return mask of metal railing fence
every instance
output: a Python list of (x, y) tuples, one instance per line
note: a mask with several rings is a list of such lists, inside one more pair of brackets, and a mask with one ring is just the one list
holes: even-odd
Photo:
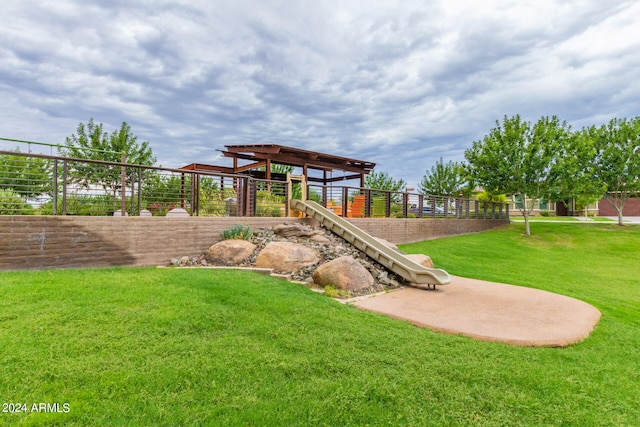
[[(276, 217), (289, 215), (287, 182), (256, 179), (246, 175), (234, 175), (114, 162), (10, 151), (0, 151), (0, 215), (89, 215), (96, 216), (119, 215), (164, 215), (176, 208), (185, 209), (191, 216), (261, 216)], [(508, 205), (482, 203), (467, 199), (341, 186), (314, 185), (307, 185), (308, 198), (318, 202), (342, 216), (355, 217), (508, 218)], [(292, 185), (292, 198), (300, 198), (302, 183)]]
[(342, 217), (389, 218), (430, 218), (461, 219), (504, 219), (509, 217), (508, 204), (481, 202), (477, 200), (458, 197), (427, 195), (416, 193), (343, 186), (333, 186), (309, 185), (308, 196)]

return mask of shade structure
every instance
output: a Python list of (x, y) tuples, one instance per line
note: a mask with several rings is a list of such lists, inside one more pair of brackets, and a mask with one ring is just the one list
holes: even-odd
[[(364, 177), (374, 169), (375, 163), (356, 159), (274, 144), (250, 144), (248, 145), (225, 145), (225, 150), (220, 150), (224, 156), (233, 159), (233, 166), (229, 167), (194, 163), (181, 168), (189, 170), (202, 170), (233, 174), (246, 173), (250, 175), (267, 179), (281, 179), (280, 175), (271, 173), (271, 163), (297, 167), (301, 167), (307, 182), (321, 182), (325, 185), (332, 182), (356, 179), (360, 179), (360, 187), (364, 187)], [(322, 178), (309, 176), (309, 170), (315, 170), (322, 171)], [(333, 171), (343, 171), (343, 176), (333, 176)], [(264, 168), (264, 171), (259, 171), (258, 168)]]

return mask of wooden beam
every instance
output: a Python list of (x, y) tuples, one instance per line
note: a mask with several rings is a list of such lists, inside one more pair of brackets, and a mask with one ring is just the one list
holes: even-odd
[(349, 180), (356, 179), (360, 179), (362, 175), (360, 174), (353, 174), (355, 175), (350, 175), (346, 176), (329, 178), (324, 181), (328, 182), (335, 182)]
[(235, 167), (235, 172), (238, 173), (253, 169), (256, 169), (260, 167), (265, 166), (267, 162), (263, 161), (258, 161), (250, 164), (237, 167)]

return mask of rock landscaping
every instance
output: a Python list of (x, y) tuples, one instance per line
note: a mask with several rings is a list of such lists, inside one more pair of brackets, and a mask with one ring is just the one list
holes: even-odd
[[(398, 288), (406, 284), (403, 279), (397, 276), (378, 263), (370, 259), (366, 255), (346, 241), (323, 228), (304, 225), (284, 223), (273, 227), (253, 230), (253, 235), (246, 240), (232, 239), (219, 242), (211, 246), (206, 254), (173, 258), (170, 263), (175, 266), (228, 266), (269, 268), (291, 280), (304, 283), (310, 287), (322, 288), (327, 287), (340, 290), (339, 296), (347, 298), (371, 294)], [(393, 248), (397, 250), (393, 244), (383, 242)]]

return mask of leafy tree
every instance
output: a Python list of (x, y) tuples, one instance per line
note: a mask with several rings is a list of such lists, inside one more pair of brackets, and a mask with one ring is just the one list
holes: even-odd
[[(123, 154), (127, 163), (143, 165), (153, 165), (156, 161), (148, 142), (138, 143), (137, 138), (131, 131), (130, 127), (126, 122), (122, 123), (120, 128), (109, 134), (103, 129), (103, 123), (96, 124), (91, 117), (87, 124), (80, 123), (75, 133), (66, 138), (65, 148), (60, 149), (61, 154), (72, 157), (113, 162), (121, 162)], [(116, 165), (108, 165), (96, 163), (89, 163), (75, 162), (71, 174), (73, 180), (87, 188), (93, 185), (101, 186), (107, 193), (112, 195), (114, 202), (122, 185), (121, 178), (121, 167)], [(127, 182), (130, 178), (127, 174)], [(130, 181), (125, 183), (130, 185)]]
[(33, 198), (51, 192), (50, 163), (48, 160), (41, 158), (24, 156), (18, 154), (14, 155), (0, 155), (0, 188), (10, 189), (21, 196), (27, 199)]
[(420, 184), (420, 190), (422, 194), (439, 195), (457, 197), (461, 192), (464, 197), (468, 197), (471, 193), (471, 186), (467, 175), (465, 166), (463, 162), (456, 162), (450, 161), (445, 164), (442, 158), (424, 175)]
[[(396, 204), (400, 202), (400, 195), (396, 192), (402, 192), (406, 191), (406, 183), (403, 179), (396, 180), (387, 173), (385, 172), (379, 172), (373, 171), (365, 177), (365, 187), (371, 189), (387, 190), (395, 193), (391, 193), (391, 202)], [(386, 193), (380, 192), (381, 193), (372, 192), (372, 197), (384, 195)]]
[(505, 194), (494, 194), (487, 191), (483, 191), (479, 193), (478, 193), (475, 199), (481, 202), (499, 203), (503, 203), (503, 204), (507, 202), (507, 198)]
[(365, 177), (365, 187), (367, 188), (393, 191), (397, 192), (401, 192), (405, 191), (406, 187), (406, 183), (403, 179), (396, 180), (389, 175), (388, 173), (384, 172), (379, 172), (373, 171)]
[(605, 186), (607, 194), (607, 200), (616, 210), (618, 214), (618, 224), (623, 225), (622, 211), (627, 200), (631, 197), (637, 195), (640, 190), (640, 116), (630, 120), (624, 119), (613, 119), (609, 123), (598, 128), (593, 127), (588, 130), (588, 134), (593, 138), (595, 149), (595, 178)]
[(517, 115), (510, 118), (504, 117), (502, 123), (496, 120), (496, 127), (480, 141), (474, 141), (472, 148), (465, 151), (465, 156), (470, 166), (470, 175), (486, 190), (494, 194), (504, 193), (510, 195), (513, 199), (522, 201), (518, 206), (525, 219), (525, 234), (530, 235), (529, 215), (536, 199), (543, 198), (549, 194), (553, 185), (551, 172), (558, 146), (562, 146), (572, 133), (566, 122), (561, 122), (555, 115), (551, 118), (543, 117), (533, 125), (523, 120)]
[(585, 207), (601, 198), (605, 191), (605, 184), (597, 178), (595, 160), (596, 153), (595, 140), (587, 128), (581, 131), (572, 133), (564, 142), (557, 147), (556, 158), (551, 170), (551, 180), (553, 184), (550, 189), (549, 199), (557, 203), (564, 203), (568, 200), (572, 199), (576, 201), (576, 205)]

